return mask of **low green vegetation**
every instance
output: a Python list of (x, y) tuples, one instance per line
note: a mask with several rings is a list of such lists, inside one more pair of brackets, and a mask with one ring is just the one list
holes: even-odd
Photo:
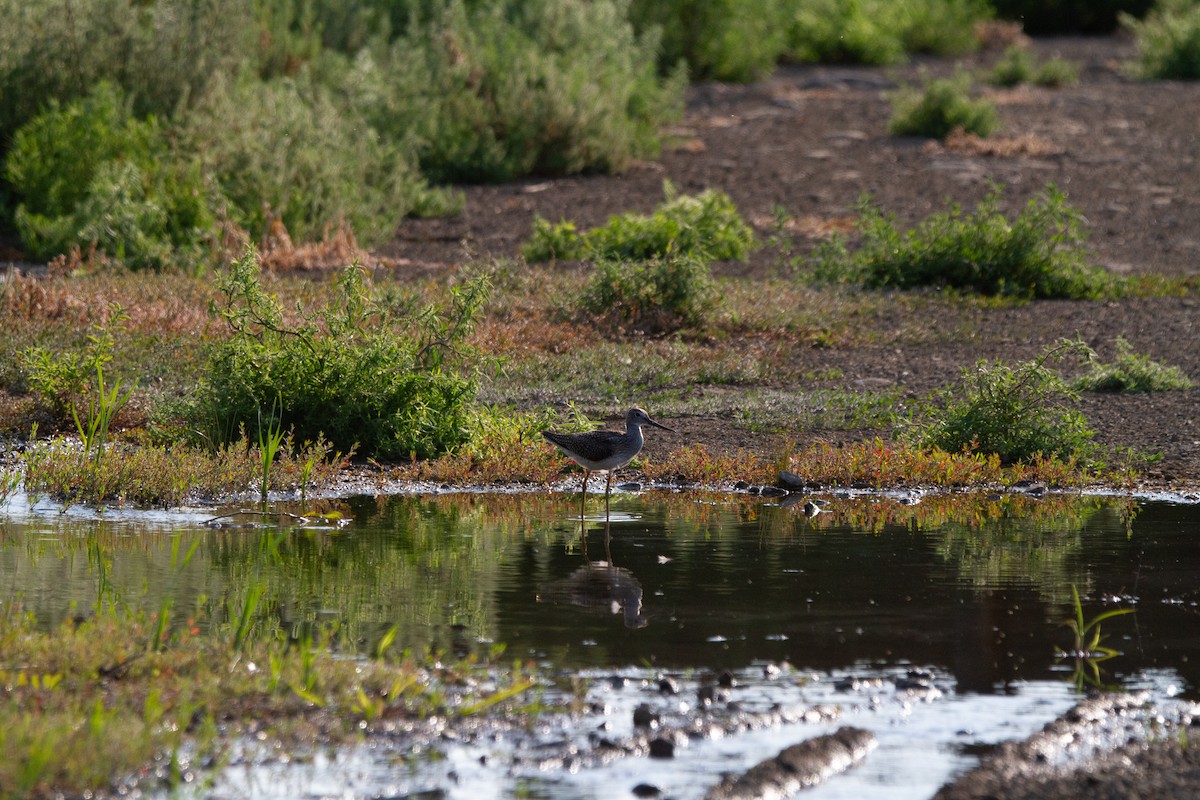
[(1091, 351), (1081, 341), (1062, 341), (1029, 361), (1014, 363), (981, 361), (973, 368), (964, 369), (961, 385), (940, 391), (922, 411), (910, 434), (920, 445), (945, 451), (995, 455), (1005, 464), (1052, 458), (1089, 465), (1098, 451), (1093, 440), (1095, 433), (1078, 407), (1078, 396), (1050, 364), (1070, 356), (1084, 357)]
[(685, 257), (676, 257), (645, 261), (600, 261), (594, 268), (591, 279), (580, 298), (578, 306), (585, 314), (606, 317), (618, 325), (652, 334), (670, 332), (684, 327), (701, 325), (717, 303), (717, 297), (709, 266), (698, 259)]
[(900, 136), (918, 136), (943, 140), (953, 131), (960, 129), (966, 133), (987, 138), (998, 126), (994, 104), (984, 99), (973, 99), (970, 93), (971, 79), (967, 73), (961, 72), (952, 78), (928, 80), (923, 87), (910, 86), (899, 90), (891, 95), (893, 113), (888, 124), (889, 133)]
[(1122, 15), (1121, 23), (1135, 35), (1138, 47), (1138, 57), (1133, 69), (1138, 76), (1149, 79), (1200, 80), (1200, 6), (1192, 0), (1158, 0), (1152, 11), (1141, 21), (1130, 15)]
[(663, 333), (701, 324), (718, 301), (708, 263), (715, 260), (744, 260), (757, 243), (753, 232), (727, 194), (709, 189), (696, 196), (679, 195), (669, 182), (664, 184), (665, 201), (648, 216), (630, 213), (612, 216), (606, 225), (581, 232), (568, 220), (553, 225), (540, 217), (535, 220), (532, 235), (523, 252), (530, 263), (560, 259), (596, 261), (592, 275), (577, 304), (585, 314), (604, 317), (616, 325), (649, 333)]
[(247, 495), (269, 488), (286, 491), (303, 491), (312, 486), (332, 482), (345, 466), (345, 454), (335, 452), (324, 439), (302, 445), (288, 435), (277, 441), (268, 464), (262, 441), (256, 447), (244, 438), (225, 445), (208, 448), (184, 444), (116, 443), (100, 453), (61, 436), (34, 444), (23, 455), (25, 490), (33, 497), (48, 497), (65, 505), (87, 504), (98, 508), (120, 506), (153, 507), (177, 507), (189, 502), (212, 501)]
[(1031, 52), (1023, 47), (1011, 46), (1005, 50), (1001, 58), (986, 75), (986, 79), (992, 86), (1011, 87), (1023, 84), (1031, 84), (1048, 87), (1059, 87), (1073, 85), (1078, 82), (1079, 72), (1078, 66), (1061, 58), (1052, 58), (1039, 63)]
[(974, 26), (990, 17), (992, 13), (987, 3), (974, 0), (887, 2), (883, 0), (863, 0), (859, 2), (842, 2), (838, 0), (819, 0), (815, 2), (796, 3), (790, 18), (788, 56), (800, 61), (877, 64), (899, 63), (909, 53), (934, 53), (942, 55), (959, 55), (973, 50), (979, 45)]
[(248, 252), (220, 276), (215, 311), (231, 334), (214, 345), (207, 376), (200, 387), (194, 415), (208, 441), (221, 444), (236, 440), (245, 431), (258, 438), (267, 430), (288, 430), (300, 441), (316, 442), (323, 437), (345, 453), (356, 447), (365, 455), (392, 460), (413, 456), (429, 458), (467, 441), (469, 410), (475, 394), (474, 372), (479, 358), (466, 341), (489, 292), (484, 276), (453, 288), (448, 308), (429, 307), (401, 317), (371, 295), (364, 269), (354, 264), (343, 272), (324, 307), (316, 312), (298, 308), (296, 320), (288, 319), (279, 300), (264, 290), (255, 253)]
[(661, 127), (680, 112), (684, 74), (661, 77), (655, 68), (656, 29), (634, 34), (624, 1), (581, 3), (559, 0), (389, 6), (368, 0), (348, 4), (275, 0), (253, 4), (222, 0), (197, 6), (184, 0), (137, 4), (100, 0), (32, 5), (0, 2), (0, 128), (11, 133), (0, 144), (0, 222), (14, 224), (27, 251), (37, 259), (95, 247), (106, 259), (133, 267), (207, 266), (239, 248), (228, 241), (257, 241), (282, 233), (310, 242), (340, 224), (370, 246), (390, 237), (401, 217), (455, 211), (462, 200), (453, 192), (431, 188), (430, 182), (510, 179), (519, 175), (621, 170), (631, 159), (656, 155)]
[(993, 15), (985, 0), (752, 0), (743, 3), (730, 0), (632, 0), (628, 13), (637, 31), (662, 30), (659, 69), (667, 73), (683, 62), (694, 80), (748, 81), (768, 74), (781, 59), (843, 63), (895, 64), (911, 53), (964, 54), (979, 46), (975, 26)]
[(1164, 365), (1145, 356), (1134, 352), (1130, 343), (1121, 336), (1116, 341), (1116, 353), (1112, 362), (1102, 362), (1092, 354), (1087, 360), (1089, 367), (1087, 372), (1073, 380), (1071, 385), (1074, 390), (1081, 392), (1152, 392), (1185, 390), (1194, 388), (1195, 384), (1179, 367)]
[(1001, 187), (995, 187), (970, 215), (954, 204), (948, 212), (932, 215), (911, 230), (899, 231), (893, 218), (868, 201), (860, 203), (858, 227), (862, 242), (857, 250), (850, 252), (843, 237), (838, 237), (816, 252), (813, 276), (824, 281), (858, 283), (871, 288), (936, 286), (1018, 298), (1056, 298), (1093, 299), (1119, 293), (1119, 282), (1103, 270), (1087, 264), (1084, 246), (1086, 235), (1083, 217), (1069, 205), (1064, 194), (1051, 185), (1012, 219), (1000, 212)]
[(319, 631), (293, 643), (284, 628), (260, 629), (245, 612), (258, 604), (252, 588), (244, 598), (229, 598), (216, 632), (203, 636), (198, 631), (210, 621), (192, 618), (168, 625), (160, 618), (102, 604), (92, 614), (75, 616), (54, 631), (43, 631), (17, 604), (7, 603), (0, 615), (0, 680), (7, 689), (0, 697), (0, 787), (6, 797), (82, 796), (115, 790), (118, 781), (143, 769), (162, 771), (160, 788), (182, 787), (194, 778), (201, 762), (220, 762), (237, 732), (268, 737), (297, 753), (319, 742), (360, 740), (379, 729), (381, 719), (418, 721), (433, 715), (468, 716), (486, 710), (518, 715), (542, 708), (536, 698), (537, 676), (519, 662), (497, 667), (473, 658), (462, 660), (391, 652), (387, 635), (377, 644), (375, 659), (349, 659), (334, 650), (332, 640)]
[(554, 225), (539, 217), (535, 219), (532, 236), (522, 252), (529, 262), (540, 262), (552, 260), (609, 259), (641, 260), (675, 258), (691, 258), (705, 263), (715, 260), (744, 260), (756, 244), (752, 229), (742, 218), (732, 200), (722, 192), (710, 188), (698, 195), (680, 195), (668, 181), (664, 186), (665, 201), (649, 215), (630, 213), (612, 216), (605, 225), (581, 233), (569, 220)]

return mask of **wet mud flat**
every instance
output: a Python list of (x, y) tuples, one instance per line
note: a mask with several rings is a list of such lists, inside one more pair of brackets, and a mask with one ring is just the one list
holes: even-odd
[[(627, 797), (726, 800), (757, 798), (933, 797), (937, 800), (1036, 800), (1071, 797), (1193, 798), (1199, 760), (1188, 738), (1200, 735), (1200, 706), (1147, 692), (1097, 693), (1082, 699), (1065, 691), (1031, 699), (1031, 706), (1052, 719), (1024, 738), (997, 741), (1015, 722), (992, 716), (995, 707), (956, 698), (944, 674), (918, 670), (815, 675), (781, 665), (767, 665), (759, 672), (657, 676), (629, 671), (585, 678), (591, 684), (573, 711), (550, 712), (531, 725), (491, 716), (477, 719), (380, 720), (364, 726), (361, 744), (323, 753), (287, 754), (250, 740), (214, 780), (210, 797), (287, 797), (304, 787), (307, 795), (342, 781), (346, 796), (595, 798)], [(928, 742), (929, 749), (954, 750), (958, 757), (938, 763), (912, 763), (911, 739), (937, 735), (937, 731), (951, 732), (949, 741)], [(985, 753), (977, 767), (962, 771), (966, 753)]]
[(1098, 694), (1088, 698), (1026, 739), (1001, 745), (976, 768), (957, 778), (935, 795), (935, 800), (975, 800), (982, 797), (1003, 800), (1046, 800), (1075, 797), (1156, 800), (1196, 798), (1200, 785), (1200, 704), (1153, 704), (1144, 693), (1128, 694)]

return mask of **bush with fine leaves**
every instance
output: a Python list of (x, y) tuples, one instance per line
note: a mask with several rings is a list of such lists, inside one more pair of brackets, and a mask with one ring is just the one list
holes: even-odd
[(998, 455), (1004, 463), (1026, 462), (1039, 456), (1073, 459), (1088, 463), (1095, 454), (1094, 431), (1078, 407), (1078, 396), (1049, 363), (1072, 355), (1085, 356), (1091, 351), (1081, 341), (1064, 340), (1031, 360), (1014, 364), (980, 361), (974, 368), (964, 369), (961, 385), (937, 393), (915, 429), (916, 437), (923, 446), (939, 448), (952, 453), (964, 451)]
[(943, 139), (956, 129), (983, 137), (990, 135), (998, 125), (994, 104), (984, 99), (973, 99), (970, 94), (970, 77), (964, 72), (951, 78), (930, 80), (922, 87), (905, 87), (892, 94), (893, 113), (888, 125), (889, 134), (908, 135), (939, 139)]
[(932, 215), (911, 230), (899, 231), (894, 219), (866, 200), (860, 204), (860, 218), (857, 224), (862, 240), (860, 248), (851, 253), (840, 236), (818, 250), (815, 261), (818, 280), (857, 282), (871, 288), (909, 288), (928, 286), (970, 290), (984, 294), (1026, 298), (1096, 299), (1120, 292), (1118, 282), (1102, 269), (1088, 264), (1083, 246), (1086, 236), (1082, 215), (1068, 204), (1064, 195), (1051, 185), (1012, 219), (999, 211), (1000, 187), (996, 187), (970, 215), (954, 204), (949, 212)]
[(343, 452), (357, 444), (359, 453), (383, 459), (436, 456), (464, 442), (469, 434), (469, 410), (475, 394), (473, 352), (464, 343), (489, 290), (485, 278), (468, 282), (455, 290), (448, 308), (430, 308), (411, 318), (399, 319), (371, 296), (364, 271), (356, 265), (344, 270), (334, 300), (317, 312), (302, 311), (299, 322), (287, 322), (278, 300), (263, 288), (257, 258), (249, 252), (219, 277), (220, 301), (213, 309), (228, 326), (230, 335), (213, 348), (208, 375), (201, 388), (196, 414), (210, 438), (222, 444), (239, 439), (242, 427), (252, 439), (274, 423), (292, 432), (297, 442), (316, 441), (321, 437)]
[(1100, 392), (1149, 392), (1186, 390), (1195, 387), (1194, 383), (1180, 368), (1162, 364), (1144, 355), (1134, 352), (1129, 342), (1122, 337), (1116, 339), (1116, 354), (1111, 362), (1101, 362), (1092, 355), (1087, 361), (1089, 368), (1087, 372), (1074, 380), (1071, 385), (1077, 391)]
[(360, 53), (346, 79), (346, 89), (374, 127), (390, 140), (415, 144), (422, 171), (434, 181), (497, 182), (528, 174), (564, 174), (619, 171), (632, 159), (657, 155), (662, 124), (682, 113), (683, 72), (664, 79), (656, 72), (657, 29), (635, 34), (622, 2), (575, 2), (571, 0), (526, 0), (510, 3), (447, 3), (415, 22), (385, 50)]
[(1200, 80), (1200, 5), (1192, 0), (1162, 0), (1142, 21), (1127, 15), (1121, 15), (1122, 24), (1136, 35), (1138, 46), (1138, 59), (1134, 71), (1143, 78), (1154, 79)]
[(93, 245), (132, 268), (159, 268), (176, 261), (195, 262), (214, 234), (218, 194), (206, 185), (195, 162), (181, 159), (169, 144), (168, 136), (154, 117), (135, 118), (122, 90), (103, 82), (85, 96), (63, 105), (52, 100), (46, 110), (16, 131), (3, 171), (18, 200), (14, 219), (23, 244), (33, 256), (47, 259), (76, 247), (86, 249)]
[(702, 323), (705, 316), (718, 302), (710, 270), (707, 264), (694, 258), (676, 257), (648, 261), (603, 261), (596, 265), (592, 278), (581, 296), (579, 306), (587, 313), (609, 316), (615, 321), (648, 333), (663, 333)]

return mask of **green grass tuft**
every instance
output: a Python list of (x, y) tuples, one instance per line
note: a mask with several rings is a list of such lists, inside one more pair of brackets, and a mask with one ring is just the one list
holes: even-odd
[(1024, 83), (1028, 83), (1048, 87), (1058, 87), (1074, 85), (1078, 82), (1079, 70), (1076, 65), (1063, 59), (1055, 58), (1038, 63), (1032, 53), (1018, 45), (1007, 48), (1001, 58), (987, 75), (986, 79), (992, 86), (1011, 87)]
[(994, 106), (989, 101), (972, 99), (970, 95), (970, 77), (963, 71), (953, 78), (929, 80), (923, 87), (906, 87), (892, 94), (893, 113), (888, 125), (889, 133), (896, 135), (908, 135), (939, 139), (943, 139), (956, 129), (982, 137), (987, 137), (999, 126)]
[(644, 262), (630, 261), (602, 261), (596, 265), (592, 278), (579, 300), (579, 307), (584, 313), (609, 316), (615, 322), (648, 333), (661, 333), (702, 324), (718, 301), (710, 270), (706, 264), (695, 258), (677, 257)]
[(629, 213), (611, 217), (606, 225), (581, 233), (577, 231), (573, 223), (564, 221), (554, 225), (540, 218), (535, 219), (533, 234), (523, 251), (527, 261), (538, 262), (559, 259), (593, 259), (638, 260), (684, 258), (707, 262), (715, 260), (744, 260), (756, 244), (752, 229), (741, 217), (731, 199), (724, 193), (710, 189), (695, 196), (679, 195), (669, 181), (664, 186), (665, 201), (649, 216)]
[(1031, 360), (1014, 364), (981, 361), (972, 369), (964, 369), (961, 385), (940, 391), (923, 410), (911, 433), (921, 445), (951, 452), (994, 454), (1005, 464), (1030, 461), (1046, 457), (1089, 464), (1095, 454), (1094, 432), (1078, 407), (1078, 396), (1049, 364), (1073, 354), (1085, 356), (1091, 350), (1079, 341), (1064, 340)]
[(1116, 339), (1116, 356), (1112, 362), (1104, 363), (1089, 358), (1090, 368), (1087, 373), (1075, 379), (1071, 385), (1074, 390), (1081, 392), (1150, 392), (1194, 389), (1195, 383), (1178, 367), (1162, 365), (1146, 356), (1133, 352), (1132, 347), (1122, 336)]
[(859, 249), (851, 254), (840, 237), (815, 253), (815, 276), (824, 281), (860, 283), (870, 288), (936, 286), (970, 290), (984, 294), (1022, 298), (1055, 298), (1094, 299), (1119, 294), (1120, 283), (1107, 273), (1086, 263), (1083, 245), (1085, 238), (1084, 219), (1052, 184), (1012, 220), (999, 211), (1001, 188), (997, 186), (969, 215), (953, 204), (949, 212), (931, 216), (915, 228), (902, 232), (896, 228), (894, 218), (865, 200), (860, 206), (858, 228), (863, 240)]

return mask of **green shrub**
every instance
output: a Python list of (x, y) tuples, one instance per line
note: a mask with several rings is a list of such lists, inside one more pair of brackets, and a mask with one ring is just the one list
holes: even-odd
[(1142, 22), (1128, 15), (1122, 15), (1121, 23), (1135, 34), (1139, 53), (1135, 73), (1144, 78), (1193, 80), (1200, 79), (1200, 5), (1192, 0), (1162, 0)]
[[(255, 59), (262, 39), (257, 33), (252, 7), (269, 7), (267, 2), (251, 4), (235, 0), (157, 0), (153, 2), (129, 2), (125, 0), (41, 0), (33, 4), (16, 0), (0, 0), (0, 115), (0, 130), (13, 131), (39, 114), (51, 99), (63, 105), (90, 92), (97, 83), (107, 82), (121, 87), (137, 115), (153, 114), (166, 120), (183, 104), (200, 93), (211, 75), (232, 71), (241, 61)], [(273, 0), (274, 4), (290, 3), (296, 0)]]
[(938, 286), (1020, 298), (1058, 298), (1091, 299), (1112, 295), (1119, 290), (1114, 279), (1101, 269), (1087, 265), (1085, 258), (1083, 218), (1052, 184), (1040, 196), (1029, 201), (1024, 210), (1011, 220), (999, 211), (1000, 187), (994, 188), (969, 216), (954, 204), (948, 213), (934, 214), (912, 229), (902, 232), (896, 228), (894, 217), (886, 215), (866, 200), (860, 206), (858, 228), (863, 240), (859, 249), (851, 254), (840, 237), (816, 252), (816, 277), (821, 280), (858, 282), (870, 288)]
[(532, 237), (523, 250), (526, 260), (533, 262), (555, 259), (581, 259), (642, 260), (680, 257), (694, 259), (705, 263), (715, 260), (744, 260), (755, 245), (754, 233), (741, 217), (731, 199), (722, 192), (709, 189), (696, 196), (679, 195), (669, 181), (664, 186), (665, 202), (650, 215), (626, 214), (612, 216), (606, 225), (579, 234), (571, 221), (553, 225), (539, 218), (535, 219)]
[(706, 315), (716, 304), (716, 296), (710, 271), (706, 263), (694, 258), (674, 257), (648, 261), (618, 261), (606, 260), (599, 262), (579, 301), (581, 310), (593, 314), (606, 315), (619, 322), (647, 333), (663, 333), (702, 323)]
[(661, 46), (659, 52), (660, 71), (666, 75), (681, 61), (686, 63), (689, 76), (694, 80), (716, 80), (746, 82), (759, 78), (771, 71), (788, 46), (788, 23), (793, 3), (786, 0), (674, 0), (668, 3), (657, 0), (632, 0), (629, 9), (629, 16), (636, 30), (643, 34), (656, 27), (661, 29)]
[(36, 257), (49, 258), (77, 247), (85, 249), (93, 245), (133, 268), (165, 266), (176, 254), (182, 259), (195, 262), (215, 229), (215, 194), (206, 187), (195, 164), (181, 161), (168, 144), (168, 138), (154, 117), (135, 119), (119, 89), (101, 82), (86, 96), (63, 106), (52, 100), (47, 110), (17, 131), (5, 163), (5, 174), (18, 200), (14, 218), (24, 246)]
[(908, 0), (896, 5), (901, 18), (901, 40), (906, 51), (910, 53), (928, 53), (940, 55), (960, 55), (974, 51), (980, 45), (975, 25), (990, 18), (993, 14), (991, 4), (986, 0)]
[(934, 79), (927, 82), (923, 88), (907, 87), (892, 94), (893, 115), (889, 121), (889, 132), (894, 135), (911, 135), (942, 139), (959, 127), (965, 132), (984, 137), (990, 135), (997, 126), (995, 107), (987, 100), (973, 100), (970, 96), (970, 78), (965, 72), (961, 72), (952, 79)]
[[(321, 435), (336, 448), (345, 452), (357, 443), (361, 454), (386, 459), (436, 456), (465, 441), (475, 389), (474, 374), (468, 361), (475, 354), (463, 344), (487, 295), (486, 279), (475, 280), (455, 289), (449, 309), (430, 308), (409, 319), (398, 319), (370, 296), (362, 268), (349, 266), (340, 279), (336, 298), (315, 314), (301, 310), (299, 323), (286, 322), (279, 301), (262, 288), (257, 259), (251, 251), (219, 277), (220, 303), (214, 310), (227, 324), (231, 335), (214, 347), (195, 413), (202, 429), (218, 444), (238, 439), (244, 430), (251, 439), (273, 424), (291, 432), (297, 441), (318, 441)], [(278, 419), (271, 419), (271, 409), (278, 408)]]
[(277, 218), (296, 240), (317, 240), (327, 228), (345, 220), (361, 241), (368, 246), (387, 241), (405, 215), (437, 213), (457, 208), (458, 196), (431, 188), (417, 170), (412, 149), (384, 141), (359, 114), (338, 101), (330, 90), (304, 75), (265, 82), (247, 78), (233, 82), (216, 79), (188, 118), (185, 139), (199, 154), (205, 172), (213, 177), (231, 202), (230, 216), (258, 239)]
[(660, 127), (682, 111), (683, 73), (663, 81), (655, 69), (656, 38), (650, 33), (637, 37), (625, 16), (625, 2), (578, 3), (567, 0), (527, 0), (517, 3), (470, 4), (452, 1), (426, 21), (419, 20), (384, 53), (361, 53), (348, 76), (347, 91), (356, 95), (373, 125), (392, 141), (414, 141), (419, 147), (421, 168), (435, 181), (503, 181), (531, 173), (558, 174), (619, 171), (632, 159), (658, 153)]
[(1078, 396), (1048, 364), (1072, 354), (1083, 355), (1090, 351), (1080, 341), (1062, 341), (1031, 360), (1015, 364), (981, 361), (973, 368), (964, 369), (961, 385), (938, 392), (923, 412), (913, 432), (923, 446), (939, 448), (952, 453), (964, 451), (997, 455), (1007, 464), (1031, 460), (1039, 456), (1073, 459), (1088, 463), (1095, 454), (1094, 432), (1078, 408)]
[(61, 421), (70, 420), (72, 407), (85, 404), (94, 394), (96, 387), (94, 381), (95, 375), (112, 361), (115, 342), (112, 328), (121, 325), (127, 317), (121, 305), (112, 304), (107, 324), (94, 326), (83, 346), (56, 352), (41, 346), (30, 347), (19, 353), (18, 360), (28, 385)]
[(900, 34), (899, 19), (895, 12), (895, 6), (884, 2), (847, 2), (843, 0), (815, 0), (797, 6), (790, 24), (789, 37), (789, 55), (796, 60), (806, 62), (835, 63), (890, 64), (900, 62), (904, 57), (904, 46)]
[(982, 0), (907, 0), (901, 3), (890, 0), (811, 0), (793, 3), (789, 31), (789, 55), (797, 60), (830, 63), (892, 64), (903, 60), (907, 53), (933, 53), (943, 55), (956, 55), (972, 51), (979, 45), (974, 26), (992, 15), (989, 5)]
[(987, 75), (987, 81), (993, 85), (1005, 87), (1010, 87), (1025, 83), (1030, 83), (1041, 86), (1055, 87), (1077, 84), (1079, 71), (1076, 65), (1068, 61), (1056, 58), (1048, 60), (1039, 64), (1032, 53), (1018, 45), (1007, 48), (1001, 58)]
[(1089, 371), (1072, 382), (1072, 388), (1081, 392), (1148, 392), (1192, 389), (1196, 385), (1184, 372), (1177, 367), (1163, 365), (1144, 355), (1134, 353), (1129, 342), (1122, 337), (1116, 339), (1117, 354), (1111, 363), (1102, 363), (1093, 357), (1088, 359), (1090, 366)]

